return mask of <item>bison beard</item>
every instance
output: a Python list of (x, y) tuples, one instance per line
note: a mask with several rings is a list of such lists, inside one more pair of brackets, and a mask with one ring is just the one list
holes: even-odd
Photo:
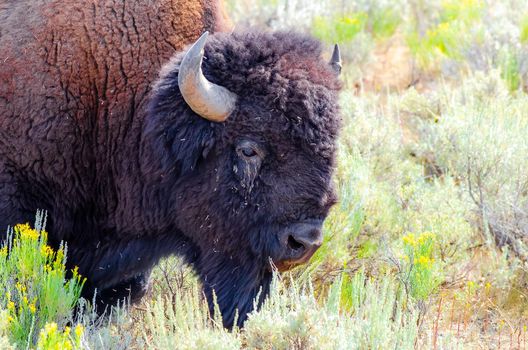
[[(178, 254), (196, 268), (212, 311), (214, 292), (226, 327), (232, 327), (238, 311), (238, 325), (242, 325), (255, 303), (260, 306), (269, 291), (272, 272), (270, 259), (283, 270), (304, 262), (320, 244), (322, 223), (335, 200), (331, 180), (334, 164), (336, 138), (340, 124), (337, 101), (340, 85), (333, 69), (321, 56), (321, 45), (310, 37), (289, 32), (269, 33), (245, 32), (215, 35), (208, 40), (202, 67), (204, 76), (211, 82), (222, 86), (238, 97), (235, 108), (224, 122), (211, 122), (191, 109), (179, 90), (178, 73), (183, 53), (177, 54), (163, 68), (157, 82), (148, 89), (154, 78), (142, 75), (143, 68), (129, 76), (128, 85), (114, 79), (112, 67), (99, 62), (97, 66), (109, 69), (104, 87), (92, 74), (78, 80), (87, 86), (77, 87), (73, 81), (42, 90), (42, 86), (62, 77), (65, 69), (56, 71), (49, 63), (39, 65), (40, 56), (31, 56), (33, 67), (44, 82), (31, 83), (32, 74), (15, 76), (24, 65), (15, 66), (11, 71), (3, 65), (0, 75), (0, 230), (15, 223), (30, 221), (37, 208), (48, 210), (49, 242), (57, 247), (62, 240), (68, 244), (68, 267), (78, 266), (87, 283), (82, 294), (90, 300), (97, 289), (100, 310), (126, 296), (137, 302), (147, 291), (150, 271), (162, 257)], [(58, 68), (73, 53), (66, 51), (74, 46), (62, 45), (66, 59), (54, 58)], [(87, 60), (112, 59), (112, 55), (81, 56)], [(0, 37), (2, 45), (14, 35), (8, 31)], [(17, 89), (15, 81), (24, 81), (25, 90)], [(45, 60), (50, 60), (49, 51), (41, 50)], [(143, 58), (152, 63), (160, 58)], [(45, 38), (37, 35), (28, 38)]]

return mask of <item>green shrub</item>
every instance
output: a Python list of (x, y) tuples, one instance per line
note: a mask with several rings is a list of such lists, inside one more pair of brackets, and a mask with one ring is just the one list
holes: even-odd
[(336, 15), (332, 17), (324, 16), (317, 16), (313, 18), (312, 27), (312, 34), (323, 41), (330, 43), (340, 43), (341, 45), (352, 42), (359, 33), (367, 31), (374, 39), (383, 39), (392, 36), (402, 21), (401, 15), (391, 7), (372, 8), (368, 12), (364, 11), (359, 11)]
[(331, 286), (328, 295), (320, 305), (315, 298), (313, 289), (310, 285), (302, 287), (291, 282), (287, 288), (279, 283), (275, 285), (270, 297), (265, 303), (261, 311), (250, 316), (241, 335), (248, 349), (385, 349), (389, 348), (412, 349), (418, 333), (416, 314), (412, 309), (405, 309), (403, 300), (397, 284), (391, 276), (384, 276), (378, 281), (366, 278), (364, 274), (358, 273), (350, 279), (343, 276), (337, 278)]
[(457, 178), (479, 216), (479, 228), (489, 244), (496, 240), (501, 245), (507, 245), (521, 256), (527, 256), (527, 241), (524, 233), (528, 219), (525, 209), (528, 205), (528, 181), (524, 170), (528, 168), (528, 145), (525, 138), (528, 133), (528, 121), (526, 117), (528, 110), (528, 98), (523, 93), (513, 97), (509, 95), (509, 89), (501, 79), (498, 71), (488, 75), (479, 75), (465, 81), (459, 89), (450, 89), (450, 93), (445, 95), (444, 110), (437, 123), (424, 123), (422, 129), (424, 141), (420, 147), (434, 156), (435, 161), (440, 168)]
[(435, 239), (435, 235), (429, 232), (426, 232), (416, 236), (412, 232), (403, 237), (403, 248), (404, 254), (401, 261), (403, 267), (402, 272), (403, 281), (408, 284), (409, 294), (417, 300), (427, 300), (438, 286), (440, 282), (439, 269), (437, 262), (433, 256), (433, 251)]
[(423, 23), (422, 19), (416, 19), (417, 24), (407, 35), (407, 44), (421, 66), (425, 68), (434, 68), (444, 58), (459, 60), (463, 59), (463, 52), (478, 36), (478, 31), (475, 30), (481, 20), (485, 3), (479, 0), (472, 0), (454, 1), (450, 0), (441, 2), (438, 14), (438, 19), (436, 24), (430, 24), (424, 33), (417, 23)]
[[(71, 319), (73, 309), (77, 303), (84, 280), (80, 277), (76, 270), (72, 271), (73, 278), (67, 279), (65, 270), (66, 248), (62, 247), (56, 252), (46, 244), (47, 234), (44, 228), (42, 214), (38, 214), (35, 228), (31, 228), (28, 224), (18, 224), (8, 233), (9, 239), (0, 246), (0, 309), (7, 310), (7, 335), (11, 342), (20, 347), (26, 347), (35, 344), (39, 336), (39, 330), (47, 326), (54, 325), (64, 327), (67, 321)], [(43, 337), (50, 337), (51, 333), (43, 333)]]
[(475, 22), (480, 20), (485, 6), (485, 2), (481, 0), (443, 0), (441, 3), (441, 8), (439, 13), (441, 21), (445, 23), (457, 21), (469, 25), (473, 24)]
[(145, 328), (143, 332), (143, 338), (145, 342), (156, 349), (174, 349), (175, 345), (179, 349), (238, 349), (242, 347), (239, 338), (237, 328), (231, 333), (224, 329), (218, 312), (215, 313), (216, 319), (210, 319), (208, 306), (196, 283), (191, 290), (181, 289), (174, 290), (170, 297), (158, 296), (148, 307), (145, 317)]
[(345, 15), (337, 16), (330, 20), (324, 17), (315, 17), (313, 20), (313, 24), (312, 28), (314, 36), (326, 42), (333, 43), (337, 42), (343, 44), (350, 42), (361, 32), (364, 30), (369, 16), (363, 12), (358, 13), (352, 13)]
[(356, 348), (383, 349), (388, 348), (411, 349), (418, 336), (417, 314), (405, 300), (399, 284), (393, 277), (387, 275), (377, 280), (369, 279), (361, 272), (350, 277), (343, 273), (331, 283), (328, 293), (318, 297), (311, 283), (301, 284), (292, 280), (287, 283), (275, 278), (268, 298), (260, 311), (251, 313), (243, 328), (227, 332), (221, 325), (221, 320), (209, 318), (208, 306), (196, 284), (192, 289), (178, 290), (169, 297), (158, 297), (148, 305), (142, 329), (142, 341), (145, 346), (161, 349), (332, 349)]
[(382, 8), (377, 11), (373, 11), (371, 15), (370, 25), (372, 34), (374, 38), (379, 39), (388, 38), (392, 36), (396, 31), (402, 21), (401, 13), (393, 8), (387, 8)]

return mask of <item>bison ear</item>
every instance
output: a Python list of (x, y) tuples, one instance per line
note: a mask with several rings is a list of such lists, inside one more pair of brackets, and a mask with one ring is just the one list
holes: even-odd
[(201, 160), (209, 154), (214, 147), (215, 141), (215, 134), (210, 122), (196, 116), (189, 110), (177, 113), (167, 113), (151, 114), (146, 122), (145, 133), (145, 144), (144, 152), (147, 152), (145, 156), (145, 169), (152, 169), (150, 171), (157, 169), (163, 173), (169, 173), (178, 176), (191, 172), (197, 167)]
[(213, 148), (215, 141), (213, 128), (211, 128), (210, 123), (200, 118), (193, 117), (178, 125), (174, 125), (172, 129), (173, 133), (169, 132), (167, 136), (172, 135), (170, 142), (172, 145), (169, 160), (169, 167), (173, 163), (179, 171), (180, 175), (193, 171), (197, 167), (201, 160), (205, 158)]

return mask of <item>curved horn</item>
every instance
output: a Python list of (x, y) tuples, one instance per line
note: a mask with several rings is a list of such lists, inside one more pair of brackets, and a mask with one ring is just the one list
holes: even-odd
[(235, 105), (237, 100), (237, 96), (225, 88), (208, 81), (203, 74), (201, 66), (204, 52), (204, 46), (209, 32), (205, 32), (191, 47), (185, 55), (180, 65), (178, 75), (178, 84), (181, 94), (185, 101), (193, 111), (202, 117), (213, 122), (222, 122), (226, 120), (231, 112), (235, 109)]
[(333, 69), (337, 74), (340, 74), (342, 67), (340, 51), (338, 44), (335, 44), (333, 53), (331, 59), (329, 63)]

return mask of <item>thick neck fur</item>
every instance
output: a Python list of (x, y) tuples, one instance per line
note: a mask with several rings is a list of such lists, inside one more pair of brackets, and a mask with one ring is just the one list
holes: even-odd
[[(39, 208), (49, 210), (59, 239), (65, 238), (79, 226), (97, 226), (103, 224), (103, 230), (110, 231), (118, 229), (125, 233), (144, 229), (143, 223), (130, 221), (130, 217), (137, 217), (146, 198), (139, 198), (132, 203), (129, 198), (130, 191), (139, 191), (142, 181), (139, 175), (139, 148), (146, 101), (151, 85), (155, 80), (162, 65), (175, 53), (194, 40), (205, 30), (216, 31), (228, 29), (229, 25), (221, 9), (221, 0), (188, 0), (183, 2), (172, 0), (93, 1), (69, 0), (43, 1), (12, 1), (0, 7), (0, 49), (6, 56), (0, 75), (0, 140), (4, 145), (0, 151), (0, 160), (13, 167), (26, 169), (28, 182), (38, 177), (41, 189), (34, 191), (34, 199), (22, 204), (27, 212), (35, 212), (34, 203), (39, 201)], [(51, 211), (61, 202), (70, 212), (60, 213)], [(82, 216), (91, 216), (90, 222), (82, 222)]]

